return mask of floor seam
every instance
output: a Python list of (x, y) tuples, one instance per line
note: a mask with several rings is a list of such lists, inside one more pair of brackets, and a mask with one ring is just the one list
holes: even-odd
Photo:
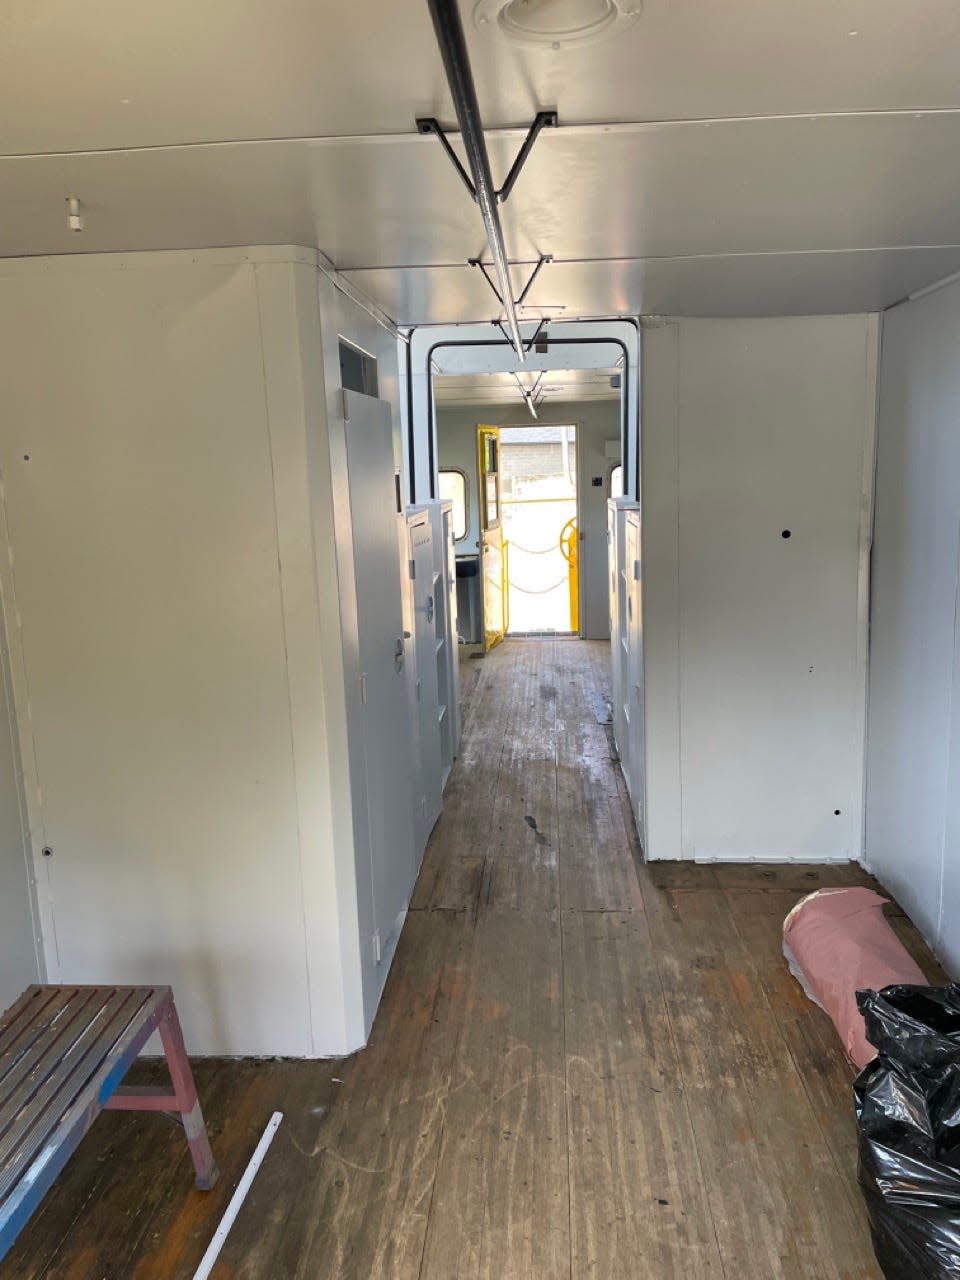
[(572, 1280), (574, 1273), (574, 1238), (572, 1226), (572, 1176), (569, 1062), (567, 1047), (566, 1004), (566, 970), (563, 921), (564, 909), (562, 888), (563, 882), (563, 839), (561, 829), (560, 782), (559, 759), (559, 717), (558, 713), (559, 691), (556, 675), (556, 653), (553, 653), (551, 666), (554, 676), (554, 685), (557, 691), (553, 706), (554, 725), (553, 733), (554, 802), (557, 855), (557, 916), (560, 950), (560, 989), (561, 1049), (563, 1061), (565, 1133), (565, 1146), (567, 1177), (567, 1209), (569, 1274)]

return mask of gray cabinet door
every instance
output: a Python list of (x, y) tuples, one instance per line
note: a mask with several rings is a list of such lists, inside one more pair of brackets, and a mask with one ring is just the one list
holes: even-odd
[(438, 818), (442, 804), (442, 772), (439, 718), (440, 709), (437, 668), (436, 595), (440, 588), (436, 572), (432, 529), (425, 509), (409, 517), (409, 539), (414, 607), (418, 693), (421, 773), (424, 809), (420, 819), (420, 840), (423, 847)]

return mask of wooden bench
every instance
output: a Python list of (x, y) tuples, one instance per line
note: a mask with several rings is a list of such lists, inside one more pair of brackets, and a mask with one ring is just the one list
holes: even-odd
[[(31, 986), (0, 1019), (0, 1260), (6, 1252), (102, 1109), (163, 1111), (180, 1114), (195, 1168), (197, 1187), (210, 1189), (219, 1174), (210, 1147), (170, 987)], [(159, 1031), (173, 1086), (169, 1088), (122, 1087), (121, 1081), (153, 1032)]]

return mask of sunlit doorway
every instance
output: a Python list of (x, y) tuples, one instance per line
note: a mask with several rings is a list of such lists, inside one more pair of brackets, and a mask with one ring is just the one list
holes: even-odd
[(508, 634), (577, 634), (579, 630), (579, 539), (577, 495), (577, 435), (575, 426), (530, 426), (500, 428), (500, 474), (503, 541), (505, 548)]

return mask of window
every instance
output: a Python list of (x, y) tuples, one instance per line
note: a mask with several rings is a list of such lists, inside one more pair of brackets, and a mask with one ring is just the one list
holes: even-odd
[(448, 468), (439, 470), (439, 499), (444, 500), (451, 500), (453, 504), (453, 530), (455, 542), (463, 540), (467, 534), (467, 482), (465, 473), (457, 469)]
[(623, 470), (622, 465), (617, 464), (611, 471), (610, 476), (610, 498), (616, 498), (623, 497)]
[(498, 528), (500, 523), (499, 435), (499, 429), (480, 425), (478, 429), (479, 455), (479, 496), (481, 523), (482, 531), (488, 531)]
[(341, 338), (339, 342), (339, 353), (341, 376), (341, 384), (344, 389), (361, 393), (373, 397), (378, 397), (377, 362), (375, 358)]

